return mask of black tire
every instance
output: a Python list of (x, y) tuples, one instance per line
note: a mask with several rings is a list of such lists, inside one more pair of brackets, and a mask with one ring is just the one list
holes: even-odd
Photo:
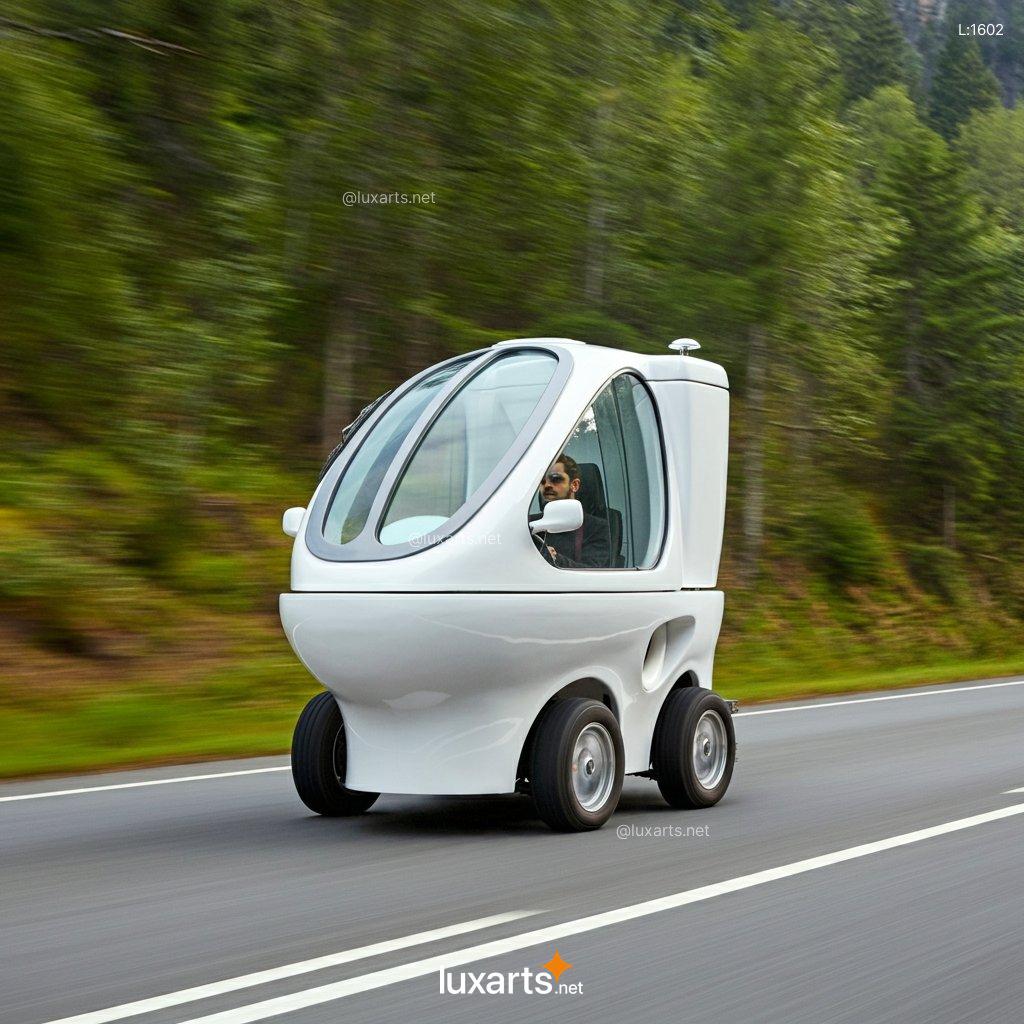
[[(570, 698), (553, 702), (544, 712), (537, 726), (530, 757), (530, 789), (538, 816), (555, 831), (587, 831), (600, 828), (616, 809), (621, 793), (624, 769), (623, 745), (617, 719), (603, 703), (585, 698)], [(588, 808), (582, 803), (574, 785), (574, 753), (577, 740), (588, 726), (594, 726), (590, 733), (599, 749), (607, 737), (605, 753), (614, 753), (614, 765), (601, 774), (605, 780), (597, 786), (593, 797), (600, 800), (600, 804)], [(590, 765), (608, 763), (599, 751), (593, 756), (583, 753)]]
[(326, 691), (312, 698), (299, 716), (293, 736), (291, 752), (292, 776), (297, 793), (305, 805), (315, 813), (326, 816), (352, 816), (364, 813), (377, 799), (380, 794), (350, 790), (344, 786), (346, 766), (346, 743), (342, 715), (334, 696)]
[[(729, 705), (717, 694), (699, 687), (687, 687), (671, 692), (664, 703), (655, 731), (652, 746), (652, 768), (660, 790), (666, 801), (675, 808), (692, 809), (714, 806), (724, 795), (731, 781), (736, 751), (735, 735)], [(720, 727), (726, 741), (723, 767), (713, 770), (708, 759), (709, 786), (702, 782), (694, 762), (694, 746), (698, 724), (702, 727), (702, 758), (708, 736), (704, 731), (708, 726), (714, 731)], [(711, 719), (706, 726), (701, 723), (705, 715), (717, 716), (718, 726)]]

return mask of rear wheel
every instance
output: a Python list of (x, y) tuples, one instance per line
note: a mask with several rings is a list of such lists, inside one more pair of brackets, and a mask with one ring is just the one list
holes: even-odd
[(617, 721), (611, 711), (599, 701), (582, 698), (558, 700), (547, 708), (538, 724), (530, 760), (530, 788), (538, 815), (552, 828), (558, 831), (584, 831), (600, 828), (616, 809), (621, 792), (624, 768), (623, 744)]
[(364, 812), (375, 802), (379, 794), (349, 790), (344, 785), (347, 761), (345, 733), (341, 711), (332, 693), (322, 692), (310, 700), (299, 717), (293, 736), (291, 755), (292, 774), (296, 790), (302, 801), (311, 811), (326, 816), (353, 816)]
[(652, 768), (661, 793), (670, 805), (680, 808), (705, 808), (716, 804), (724, 795), (730, 783), (735, 759), (735, 737), (729, 705), (715, 693), (699, 687), (688, 687), (671, 692), (664, 704), (655, 732), (652, 748)]

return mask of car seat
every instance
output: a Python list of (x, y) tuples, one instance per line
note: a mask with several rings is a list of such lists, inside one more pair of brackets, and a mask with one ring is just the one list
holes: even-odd
[(624, 568), (625, 561), (622, 552), (622, 534), (623, 520), (621, 511), (608, 506), (600, 468), (595, 463), (579, 463), (581, 487), (577, 496), (581, 502), (585, 513), (605, 519), (609, 525), (610, 545), (610, 568)]

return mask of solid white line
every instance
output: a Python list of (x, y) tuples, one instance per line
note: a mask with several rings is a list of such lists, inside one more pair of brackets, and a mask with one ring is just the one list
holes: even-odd
[(380, 955), (521, 919), (540, 912), (535, 909), (502, 913), (471, 921), (443, 927), (369, 945), (207, 984), (53, 1021), (48, 1024), (102, 1024), (164, 1009), (178, 1005), (288, 978), (318, 970)]
[(562, 923), (321, 986), (193, 1019), (184, 1024), (247, 1024), (470, 963), (535, 946), (548, 944), (567, 937), (650, 915), (903, 846), (1024, 813), (1023, 803), (742, 876), (725, 881), (583, 918)]
[(820, 709), (846, 705), (888, 701), (966, 692), (996, 688), (1024, 685), (1024, 678), (1014, 680), (957, 687), (948, 687), (937, 690), (922, 690), (905, 693), (827, 702), (823, 702), (780, 708), (772, 708), (737, 712), (733, 717), (765, 715)]
[(0, 797), (0, 802), (12, 802), (90, 793), (137, 788), (233, 777), (284, 771), (290, 770), (290, 766), (280, 766), (162, 779), (61, 790)]
[(1005, 794), (1009, 794), (1024, 793), (1024, 787), (1020, 788), (1017, 788), (1005, 791), (1004, 792)]

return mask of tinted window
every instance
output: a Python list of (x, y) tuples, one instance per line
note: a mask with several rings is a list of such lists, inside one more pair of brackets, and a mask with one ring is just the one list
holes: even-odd
[[(563, 456), (562, 468), (570, 472), (562, 474), (555, 470), (555, 486), (564, 488), (572, 475), (579, 481), (571, 495), (581, 501), (585, 516), (584, 526), (576, 534), (550, 535), (543, 542), (555, 549), (554, 563), (565, 568), (651, 568), (659, 557), (665, 525), (664, 473), (660, 430), (651, 394), (640, 380), (627, 373), (613, 380), (586, 410), (553, 465)], [(544, 500), (545, 485), (549, 488), (548, 497), (559, 496), (544, 481), (533, 511), (538, 512)]]
[[(625, 492), (623, 502), (628, 513), (624, 520), (623, 541), (623, 557), (627, 565), (639, 568), (648, 568), (654, 565), (660, 553), (665, 523), (664, 471), (660, 430), (651, 394), (638, 379), (624, 374), (613, 382), (622, 441), (625, 469)], [(618, 496), (612, 495), (612, 505)]]

